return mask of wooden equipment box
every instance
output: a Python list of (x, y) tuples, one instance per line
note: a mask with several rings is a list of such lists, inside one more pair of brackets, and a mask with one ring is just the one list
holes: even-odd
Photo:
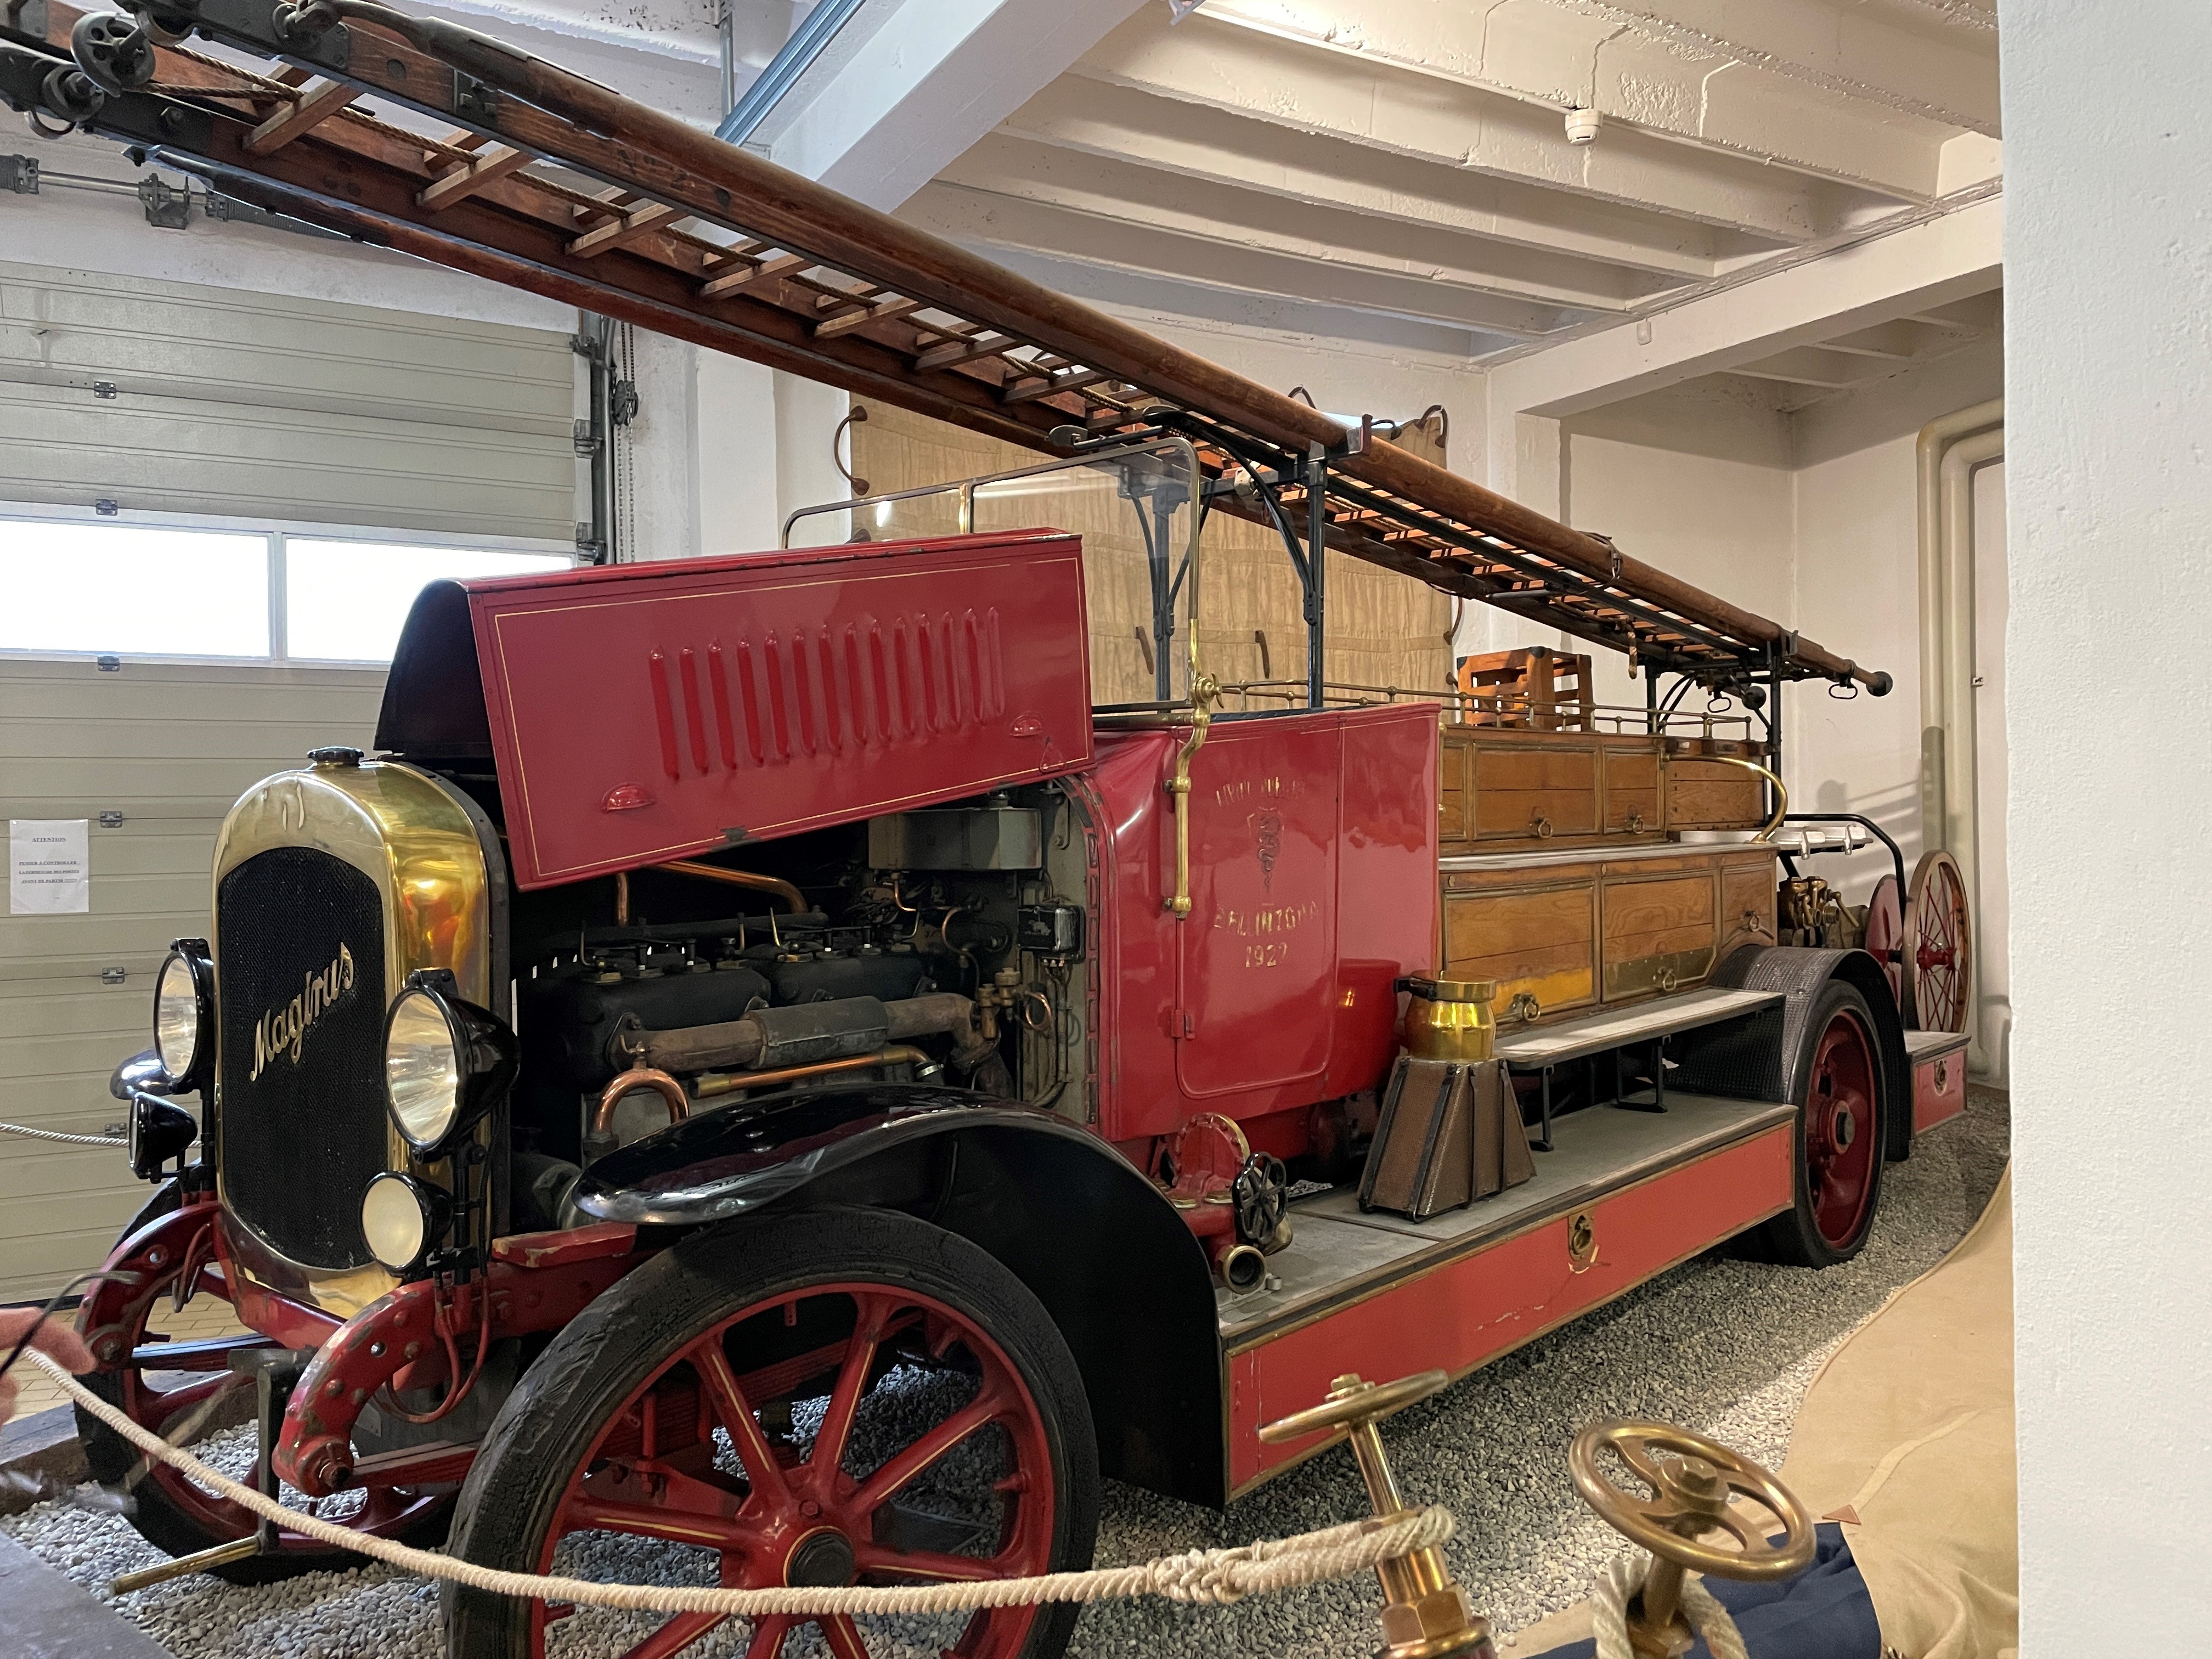
[(1654, 843), (1677, 831), (1756, 828), (1765, 817), (1759, 775), (1718, 757), (1763, 760), (1759, 745), (1737, 741), (1592, 732), (1522, 730), (1448, 721), (1442, 728), (1439, 787), (1439, 836), (1445, 855), (1524, 847)]
[(1739, 945), (1774, 941), (1776, 883), (1774, 848), (1761, 842), (1704, 847), (1663, 844), (1576, 852), (1531, 852), (1440, 860), (1442, 896), (1441, 975), (1495, 981), (1500, 1026), (1651, 998), (1698, 986)]

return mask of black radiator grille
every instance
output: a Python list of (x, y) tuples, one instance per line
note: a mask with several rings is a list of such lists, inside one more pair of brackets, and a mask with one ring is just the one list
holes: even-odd
[(386, 1165), (386, 1119), (381, 1085), (381, 1034), (385, 1007), (382, 915), (378, 888), (369, 878), (343, 860), (313, 849), (285, 847), (256, 855), (222, 878), (217, 893), (217, 984), (221, 1026), (220, 1147), (226, 1203), (235, 1216), (281, 1255), (304, 1266), (328, 1269), (356, 1268), (370, 1260), (358, 1223), (362, 1189)]

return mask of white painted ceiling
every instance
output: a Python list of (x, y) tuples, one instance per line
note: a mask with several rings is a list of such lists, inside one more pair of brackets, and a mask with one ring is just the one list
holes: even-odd
[[(1278, 322), (1294, 306), (1305, 328), (1493, 356), (1648, 311), (1780, 258), (1803, 258), (1993, 185), (1999, 164), (1996, 42), (1993, 0), (1211, 0), (1172, 27), (1164, 3), (1146, 6), (915, 196), (906, 215), (1081, 294), (1205, 316)], [(1600, 113), (1595, 143), (1570, 144), (1564, 114), (1571, 106)]]
[[(1632, 319), (1929, 216), (1998, 188), (2001, 163), (1995, 0), (1206, 0), (1176, 22), (1167, 0), (1146, 0), (993, 127), (963, 130), (900, 215), (1072, 293), (1121, 307), (1423, 349), (1493, 362)], [(428, 8), (471, 21), (703, 124), (720, 114), (715, 0), (428, 0)], [(1978, 317), (1902, 322), (1738, 370), (1784, 406), (1922, 359), (1985, 331)], [(784, 0), (732, 0), (740, 94), (809, 9)], [(902, 6), (940, 7), (948, 31), (993, 9), (987, 0), (867, 0), (846, 36), (865, 35)], [(1601, 118), (1594, 143), (1570, 143), (1565, 113), (1579, 107)], [(957, 50), (988, 54), (988, 24)], [(996, 0), (1004, 16), (1038, 0)]]

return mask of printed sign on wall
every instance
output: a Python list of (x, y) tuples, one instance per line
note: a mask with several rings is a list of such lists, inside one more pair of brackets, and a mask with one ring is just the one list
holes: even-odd
[(89, 889), (88, 820), (10, 820), (10, 914), (70, 914), (88, 912)]

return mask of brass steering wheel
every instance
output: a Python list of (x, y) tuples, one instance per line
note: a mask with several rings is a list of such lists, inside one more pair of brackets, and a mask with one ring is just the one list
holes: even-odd
[(1381, 1385), (1365, 1382), (1354, 1375), (1337, 1378), (1330, 1395), (1322, 1403), (1261, 1426), (1257, 1437), (1265, 1443), (1282, 1443), (1322, 1431), (1348, 1430), (1376, 1421), (1431, 1395), (1447, 1385), (1449, 1379), (1443, 1370), (1429, 1370)]
[[(1655, 1557), (1699, 1573), (1742, 1580), (1774, 1580), (1798, 1572), (1811, 1561), (1816, 1547), (1813, 1522), (1798, 1500), (1771, 1472), (1716, 1442), (1665, 1423), (1607, 1419), (1589, 1425), (1578, 1432), (1569, 1454), (1570, 1471), (1584, 1501), (1610, 1526)], [(1622, 1490), (1606, 1478), (1597, 1455), (1609, 1447), (1633, 1475), (1651, 1491), (1648, 1498)], [(1752, 1498), (1780, 1522), (1784, 1537), (1779, 1546), (1770, 1541), (1766, 1530), (1730, 1506), (1731, 1492)], [(1741, 1547), (1736, 1551), (1699, 1540), (1700, 1534), (1725, 1532)]]

